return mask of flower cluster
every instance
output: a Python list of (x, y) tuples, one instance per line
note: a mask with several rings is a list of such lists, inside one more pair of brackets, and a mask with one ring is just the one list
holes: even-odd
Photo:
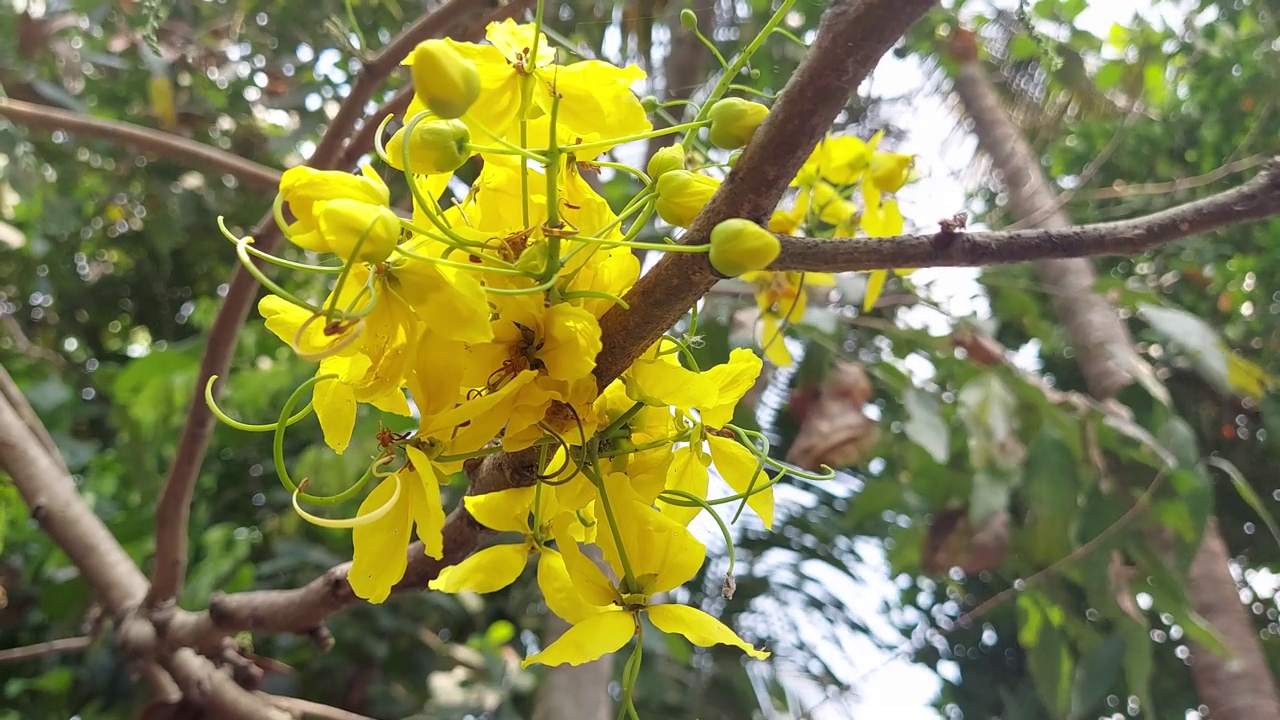
[[(267, 327), (302, 358), (319, 363), (315, 376), (293, 395), (275, 425), (250, 426), (219, 416), (243, 429), (275, 432), (276, 467), (300, 514), (319, 525), (352, 529), (354, 556), (348, 578), (356, 594), (374, 603), (386, 599), (405, 573), (410, 540), (415, 534), (431, 558), (444, 558), (442, 488), (466, 461), (500, 452), (526, 452), (537, 464), (533, 485), (464, 498), (465, 508), (480, 524), (518, 539), (486, 548), (443, 570), (430, 586), (444, 592), (492, 592), (512, 584), (536, 555), (536, 578), (549, 608), (573, 627), (526, 663), (580, 664), (621, 648), (649, 624), (703, 646), (729, 643), (760, 659), (766, 656), (711, 616), (691, 607), (654, 602), (698, 573), (707, 550), (687, 526), (705, 508), (729, 536), (713, 506), (734, 504), (751, 509), (768, 528), (774, 513), (772, 485), (789, 469), (769, 458), (765, 438), (732, 425), (734, 409), (759, 376), (761, 359), (748, 349), (734, 350), (725, 364), (700, 369), (683, 337), (665, 337), (649, 348), (617, 379), (601, 386), (593, 372), (602, 347), (600, 320), (628, 291), (641, 273), (634, 249), (705, 253), (723, 275), (745, 275), (770, 288), (770, 308), (802, 301), (762, 270), (779, 254), (776, 235), (745, 219), (717, 225), (705, 247), (636, 240), (655, 213), (675, 227), (688, 226), (720, 182), (690, 161), (695, 153), (711, 166), (699, 131), (716, 147), (731, 151), (747, 144), (768, 113), (766, 106), (733, 97), (708, 102), (692, 122), (655, 132), (632, 86), (644, 72), (592, 60), (564, 64), (537, 26), (506, 21), (489, 26), (486, 45), (429, 39), (408, 56), (416, 93), (399, 129), (377, 148), (381, 161), (402, 174), (412, 210), (394, 210), (391, 188), (370, 164), (359, 175), (297, 167), (284, 173), (276, 203), (277, 221), (288, 240), (309, 252), (336, 256), (337, 264), (296, 263), (268, 255), (228, 233), (245, 265), (272, 291), (258, 305)], [(903, 223), (890, 194), (906, 181), (901, 156), (882, 153), (851, 138), (831, 138), (804, 167), (795, 206), (774, 216), (773, 229), (795, 230), (811, 213), (849, 232), (856, 223), (894, 235)], [(411, 434), (380, 433), (380, 453), (359, 483), (337, 496), (315, 497), (291, 480), (283, 462), (283, 430), (313, 411), (329, 447), (342, 454), (350, 442), (359, 404), (418, 421)], [(253, 258), (331, 277), (322, 302), (297, 297), (255, 268)], [(657, 154), (644, 171), (601, 159), (616, 145), (665, 133), (684, 133), (683, 141)], [(617, 211), (593, 188), (592, 177), (606, 167), (636, 176), (644, 189)], [(352, 518), (331, 520), (303, 508), (354, 499), (373, 482)], [(861, 214), (837, 196), (859, 178), (867, 202)], [(709, 497), (712, 467), (734, 494)], [(603, 564), (589, 560), (582, 546), (597, 547)], [(294, 406), (310, 391), (311, 404), (292, 416)]]

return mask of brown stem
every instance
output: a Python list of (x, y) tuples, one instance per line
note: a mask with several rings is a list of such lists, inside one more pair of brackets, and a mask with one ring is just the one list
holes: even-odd
[(883, 238), (848, 238), (820, 239), (779, 236), (783, 250), (769, 269), (838, 272), (896, 268), (947, 267), (974, 267), (1030, 261), (1115, 255), (1131, 256), (1183, 238), (1216, 229), (1280, 215), (1280, 157), (1269, 162), (1261, 173), (1241, 186), (1198, 200), (1129, 220), (1052, 228), (981, 232), (944, 232)]
[[(763, 222), (772, 212), (792, 178), (848, 101), (850, 95), (909, 26), (935, 3), (931, 0), (838, 0), (825, 12), (810, 50), (727, 178), (680, 241), (684, 244), (705, 244), (712, 229), (723, 220), (737, 216)], [(612, 308), (601, 321), (603, 347), (595, 371), (599, 388), (604, 388), (680, 318), (718, 279), (703, 253), (668, 253), (649, 274), (643, 275), (626, 297), (631, 309)]]
[(154, 153), (198, 168), (234, 176), (246, 186), (256, 190), (273, 190), (278, 186), (280, 175), (279, 171), (229, 152), (170, 133), (124, 122), (99, 118), (9, 98), (0, 98), (0, 114), (16, 124), (48, 131), (59, 130), (110, 140), (146, 153)]
[(292, 697), (268, 695), (261, 695), (271, 704), (276, 707), (289, 712), (295, 716), (303, 718), (316, 718), (320, 720), (374, 720), (369, 717), (331, 706)]
[(15, 662), (39, 658), (54, 654), (84, 652), (92, 645), (93, 638), (89, 636), (81, 636), (79, 637), (58, 639), (22, 647), (0, 650), (0, 663)]

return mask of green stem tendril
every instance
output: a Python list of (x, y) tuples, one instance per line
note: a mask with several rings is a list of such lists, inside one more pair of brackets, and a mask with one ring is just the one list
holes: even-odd
[(786, 312), (782, 317), (772, 335), (761, 347), (762, 354), (767, 352), (774, 342), (778, 341), (782, 337), (785, 330), (790, 325), (791, 319), (805, 291), (805, 286), (806, 274), (801, 272), (795, 296)]
[(774, 27), (770, 32), (781, 36), (806, 49), (808, 49), (808, 44), (798, 37), (786, 29), (779, 27)]
[(682, 353), (694, 372), (701, 372), (700, 368), (692, 351), (688, 345), (682, 340), (667, 335), (663, 335), (659, 342), (668, 342), (675, 346), (674, 350), (665, 352), (660, 349), (660, 354), (665, 354), (668, 352), (678, 352)]
[(733, 84), (729, 86), (729, 90), (741, 92), (741, 93), (762, 98), (771, 101), (776, 100), (777, 96), (751, 87), (746, 85), (738, 84)]
[(395, 167), (386, 150), (382, 139), (389, 124), (394, 118), (394, 114), (388, 114), (380, 123), (372, 143), (376, 155), (385, 163), (389, 166)]
[(763, 471), (770, 449), (770, 444), (768, 438), (760, 433), (743, 429), (733, 425), (728, 425), (724, 427), (733, 432), (741, 443), (752, 451), (757, 458), (757, 463), (753, 470), (747, 487), (743, 493), (744, 497), (730, 522), (736, 523), (747, 505), (747, 498), (758, 492), (755, 488), (757, 479)]
[(587, 290), (566, 291), (560, 295), (561, 299), (565, 301), (577, 299), (594, 298), (607, 300), (620, 307), (625, 310), (630, 310), (630, 305), (623, 298), (603, 291)]
[(284, 403), (273, 436), (273, 462), (279, 479), (286, 489), (295, 496), (294, 502), (301, 500), (314, 504), (329, 505), (338, 504), (356, 496), (374, 476), (373, 469), (388, 461), (385, 457), (375, 461), (360, 479), (345, 491), (331, 496), (319, 496), (307, 494), (291, 479), (284, 461), (284, 438), (287, 420), (302, 396), (320, 382), (338, 379), (338, 374), (327, 374), (314, 377), (301, 384)]
[[(251, 245), (247, 245), (246, 250), (249, 254), (264, 261), (283, 268), (294, 270), (327, 274), (336, 274), (342, 272), (342, 266), (321, 266), (291, 261), (284, 259), (257, 249)], [(231, 233), (225, 225), (225, 220), (224, 216), (219, 216), (218, 221), (219, 228), (224, 237), (234, 245), (239, 244), (240, 238)]]
[(713, 42), (707, 38), (694, 23), (692, 30), (699, 41), (714, 55), (722, 69), (728, 72), (729, 68), (728, 63), (715, 46)]
[(709, 253), (710, 244), (692, 245), (683, 245), (672, 243), (629, 241), (621, 239), (615, 240), (592, 236), (579, 236), (575, 239), (596, 244), (606, 248), (621, 247), (679, 253)]
[(640, 668), (642, 660), (643, 638), (643, 624), (640, 620), (639, 614), (633, 615), (635, 626), (635, 645), (632, 653), (625, 664), (622, 675), (622, 695), (618, 715), (618, 720), (639, 720), (639, 715), (634, 705), (634, 694), (638, 681)]
[[(423, 194), (416, 177), (409, 169), (411, 167), (410, 156), (411, 143), (407, 141), (402, 143), (402, 164), (410, 192), (417, 207), (421, 208), (422, 212), (439, 231), (460, 245), (465, 246), (468, 242), (459, 236), (441, 219), (438, 206), (435, 200), (428, 202)], [(410, 137), (418, 125), (429, 117), (429, 113), (424, 111), (415, 115), (406, 125), (404, 132), (406, 138)]]
[(823, 472), (820, 474), (807, 471), (789, 464), (778, 461), (772, 458), (766, 458), (765, 463), (770, 467), (780, 471), (782, 474), (789, 475), (802, 479), (819, 482), (827, 481), (835, 479), (837, 475), (836, 471), (826, 464), (822, 464)]
[(605, 428), (597, 433), (597, 436), (603, 438), (609, 438), (621, 430), (640, 412), (647, 406), (641, 402), (635, 402), (633, 405), (615, 419)]
[[(560, 233), (556, 231), (564, 227), (559, 212), (559, 190), (558, 183), (562, 153), (557, 136), (557, 122), (560, 98), (553, 80), (552, 89), (552, 104), (549, 116), (549, 146), (546, 153), (547, 161), (545, 168), (546, 213), (547, 217), (543, 232), (546, 242), (546, 262), (539, 280), (544, 282), (555, 279), (561, 267), (560, 248)], [(558, 78), (558, 70), (553, 77)]]
[(485, 291), (490, 294), (505, 295), (518, 295), (542, 293), (550, 289), (557, 283), (557, 277), (552, 277), (551, 279), (532, 287), (526, 288), (505, 288), (485, 287)]
[[(213, 374), (206, 383), (205, 394), (206, 403), (213, 415), (223, 423), (238, 430), (246, 432), (273, 432), (278, 428), (278, 423), (264, 424), (249, 424), (236, 420), (228, 415), (219, 407), (213, 394), (213, 387), (219, 376)], [(302, 420), (311, 413), (313, 405), (309, 402), (304, 408), (285, 420), (285, 425), (290, 426)]]
[(330, 321), (334, 321), (337, 310), (337, 304), (343, 288), (350, 274), (350, 269), (357, 260), (360, 250), (378, 220), (372, 218), (354, 245), (350, 255), (345, 261), (342, 271), (339, 275), (324, 314)]
[[(779, 26), (794, 4), (796, 0), (783, 0), (759, 33), (743, 51), (726, 68), (723, 74), (702, 105), (694, 123), (705, 121), (711, 108), (715, 102), (722, 98), (737, 76), (763, 44), (775, 28)], [(696, 133), (696, 128), (687, 131), (682, 143), (687, 150), (690, 146)]]
[[(609, 148), (630, 142), (658, 137), (682, 131), (695, 132), (699, 129), (710, 125), (710, 121), (702, 117), (692, 122), (678, 124), (667, 127), (620, 137), (610, 138), (574, 145), (573, 149), (575, 153), (582, 153), (593, 150)], [(544, 148), (534, 149), (533, 153), (546, 152)]]
[(288, 302), (313, 314), (322, 314), (322, 310), (288, 292), (265, 275), (252, 259), (247, 250), (248, 245), (253, 242), (253, 237), (247, 236), (237, 240), (236, 249), (237, 255), (245, 269), (266, 288), (272, 293), (280, 297)]
[(661, 492), (658, 497), (663, 500), (674, 497), (683, 499), (695, 506), (705, 509), (719, 527), (728, 549), (729, 564), (727, 574), (733, 575), (735, 564), (735, 548), (728, 526), (707, 500), (684, 490), (674, 489), (666, 489)]
[(413, 260), (470, 271), (475, 271), (494, 274), (513, 276), (529, 277), (529, 273), (513, 268), (493, 267), (480, 264), (450, 260), (440, 257), (423, 255), (404, 249), (401, 245), (393, 249), (397, 253)]
[[(644, 185), (649, 186), (653, 182), (645, 172), (622, 163), (607, 161), (592, 160), (587, 162), (593, 165), (631, 174), (641, 181)], [(575, 154), (577, 153), (577, 146), (571, 146), (567, 148)]]
[(635, 576), (632, 570), (626, 549), (623, 543), (614, 512), (603, 479), (597, 471), (583, 468), (583, 472), (590, 478), (597, 488), (598, 494), (608, 522), (610, 531), (616, 546), (620, 562), (623, 568), (623, 577), (622, 582), (628, 587), (635, 587), (636, 583)]
[[(548, 161), (546, 157), (535, 152), (527, 150), (505, 140), (498, 140), (499, 146), (484, 145), (468, 143), (466, 148), (473, 153), (480, 153), (490, 155), (511, 155), (520, 157), (527, 161), (531, 161), (546, 165)], [(467, 116), (469, 121), (471, 116)]]
[[(399, 499), (404, 486), (397, 472), (390, 476), (390, 480), (395, 483), (392, 497), (372, 512), (345, 519), (336, 519), (324, 518), (310, 513), (302, 508), (299, 501), (307, 495), (303, 491), (309, 482), (305, 479), (292, 494), (291, 501), (296, 513), (309, 523), (323, 527), (337, 529), (352, 529), (376, 522), (393, 510)], [(372, 465), (357, 485), (361, 486), (373, 477)], [(391, 456), (385, 456), (375, 461), (374, 466), (391, 460)]]

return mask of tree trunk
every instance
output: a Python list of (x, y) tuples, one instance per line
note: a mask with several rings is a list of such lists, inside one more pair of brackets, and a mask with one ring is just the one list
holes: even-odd
[[(671, 30), (670, 50), (662, 65), (665, 86), (663, 94), (664, 101), (688, 100), (705, 78), (704, 72), (711, 53), (691, 30), (687, 30), (679, 23), (678, 13), (687, 6), (683, 3), (672, 3), (673, 21), (667, 23)], [(698, 20), (698, 28), (707, 37), (712, 36), (716, 21), (715, 7), (718, 0), (693, 0), (692, 9)], [(651, 157), (657, 150), (674, 143), (677, 135), (671, 134), (649, 139), (647, 157)], [(684, 106), (675, 106), (669, 109), (678, 121), (684, 112)], [(667, 126), (660, 118), (655, 117), (655, 127)]]
[[(550, 669), (540, 690), (532, 720), (613, 720), (612, 702), (608, 690), (613, 673), (613, 660), (611, 654), (598, 660), (578, 666), (561, 665)], [(548, 615), (544, 640), (548, 644), (560, 636), (570, 626), (555, 615)]]
[[(1228, 565), (1229, 553), (1215, 521), (1211, 518), (1189, 571), (1188, 591), (1192, 607), (1216, 630), (1230, 650), (1230, 657), (1222, 657), (1193, 645), (1192, 675), (1198, 694), (1214, 720), (1280, 720), (1280, 698), (1251, 621), (1241, 601)], [(967, 114), (972, 118), (980, 147), (990, 156), (1009, 196), (1013, 215), (1020, 220), (1035, 218), (1039, 227), (1058, 228), (1070, 226), (1070, 219), (1060, 210), (1045, 212), (1056, 203), (1037, 157), (1001, 103), (996, 90), (977, 61), (977, 49), (972, 33), (957, 33), (949, 51), (962, 64), (953, 86)], [(1100, 400), (1109, 399), (1133, 381), (1119, 357), (1137, 357), (1130, 337), (1114, 306), (1091, 290), (1097, 278), (1092, 263), (1084, 258), (1035, 262), (1036, 271), (1051, 293), (1054, 307), (1075, 350), (1090, 393)]]

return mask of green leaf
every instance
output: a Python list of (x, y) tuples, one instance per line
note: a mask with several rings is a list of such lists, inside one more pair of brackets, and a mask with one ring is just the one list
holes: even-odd
[(1147, 547), (1131, 544), (1128, 549), (1137, 561), (1139, 573), (1146, 573), (1150, 593), (1153, 597), (1155, 609), (1168, 614), (1181, 626), (1188, 640), (1198, 643), (1215, 654), (1225, 657), (1230, 653), (1221, 637), (1204, 619), (1190, 608), (1184, 581), (1176, 578), (1165, 564)]
[(950, 442), (949, 429), (943, 417), (941, 404), (935, 396), (911, 387), (906, 393), (903, 403), (909, 417), (904, 427), (907, 437), (922, 448), (938, 463), (946, 464), (950, 455)]
[(1024, 473), (1024, 488), (1022, 493), (1031, 515), (1027, 540), (1034, 558), (1047, 564), (1055, 561), (1071, 551), (1070, 527), (1079, 510), (1078, 501), (1080, 484), (1077, 474), (1078, 460), (1068, 445), (1057, 435), (1043, 428), (1029, 446)]
[(1037, 644), (1028, 651), (1028, 667), (1042, 701), (1053, 718), (1066, 718), (1069, 714), (1072, 696), (1072, 678), (1074, 670), (1074, 664), (1067, 639), (1057, 626), (1046, 624), (1041, 629)]
[(1078, 663), (1072, 688), (1069, 717), (1074, 720), (1095, 714), (1094, 712), (1113, 689), (1123, 664), (1126, 647), (1122, 634), (1108, 634), (1097, 647), (1082, 657)]
[(1218, 456), (1209, 456), (1205, 461), (1210, 465), (1224, 472), (1230, 479), (1238, 495), (1256, 512), (1267, 527), (1276, 543), (1280, 548), (1280, 527), (1273, 516), (1268, 510), (1260, 497), (1236, 466), (1226, 459)]
[(1119, 630), (1124, 639), (1124, 677), (1129, 692), (1138, 698), (1141, 712), (1149, 717), (1155, 717), (1154, 708), (1150, 686), (1154, 668), (1154, 645), (1151, 640), (1146, 622), (1140, 622), (1131, 619), (1121, 622)]
[(1274, 379), (1258, 366), (1240, 357), (1236, 357), (1214, 329), (1201, 318), (1184, 310), (1140, 303), (1137, 311), (1154, 329), (1192, 361), (1197, 371), (1204, 379), (1225, 392), (1259, 398), (1274, 384)]

